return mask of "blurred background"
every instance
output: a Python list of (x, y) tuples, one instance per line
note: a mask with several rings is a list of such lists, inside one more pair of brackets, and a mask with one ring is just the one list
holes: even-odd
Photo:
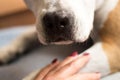
[(28, 9), (25, 4), (24, 1), (25, 0), (0, 0), (0, 29), (5, 28), (11, 27), (15, 26), (26, 25), (34, 24), (35, 22), (35, 18), (32, 12), (29, 10)]

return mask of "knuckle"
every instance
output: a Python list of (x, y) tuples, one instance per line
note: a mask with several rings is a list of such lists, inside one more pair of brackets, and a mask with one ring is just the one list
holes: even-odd
[(67, 66), (71, 68), (74, 67), (73, 63), (69, 63)]
[(73, 62), (67, 65), (70, 67), (76, 69), (78, 69), (78, 67), (75, 62)]

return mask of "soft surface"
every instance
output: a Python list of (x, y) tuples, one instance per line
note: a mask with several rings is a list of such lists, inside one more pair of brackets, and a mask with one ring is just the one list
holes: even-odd
[[(43, 46), (38, 49), (35, 50), (30, 52), (29, 54), (23, 56), (16, 61), (9, 65), (3, 66), (0, 67), (0, 80), (20, 80), (31, 72), (35, 70), (39, 69), (43, 67), (47, 64), (51, 62), (54, 58), (63, 59), (67, 56), (74, 51), (78, 51), (80, 52), (82, 51), (82, 47), (78, 46), (80, 45), (72, 44), (74, 45), (62, 46)], [(14, 28), (2, 30), (0, 30), (0, 47), (4, 46), (8, 44), (9, 44), (9, 42), (15, 38), (20, 34), (26, 30), (27, 28), (23, 26), (19, 28)], [(120, 73), (115, 73), (117, 74), (114, 74), (103, 79), (101, 80), (120, 80)], [(86, 46), (81, 45), (84, 47)], [(1, 52), (0, 54), (2, 54)]]

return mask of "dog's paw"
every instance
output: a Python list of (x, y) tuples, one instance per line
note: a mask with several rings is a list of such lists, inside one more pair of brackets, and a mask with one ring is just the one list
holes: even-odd
[(16, 47), (10, 46), (6, 46), (2, 48), (0, 48), (0, 65), (4, 65), (10, 63), (16, 59), (19, 54), (17, 54), (21, 52), (21, 50)]
[(12, 61), (11, 60), (14, 56), (12, 51), (7, 49), (2, 49), (4, 48), (0, 49), (0, 65), (4, 65), (8, 63), (10, 62), (8, 61)]
[(4, 65), (8, 63), (9, 59), (9, 52), (2, 50), (0, 50), (0, 65)]

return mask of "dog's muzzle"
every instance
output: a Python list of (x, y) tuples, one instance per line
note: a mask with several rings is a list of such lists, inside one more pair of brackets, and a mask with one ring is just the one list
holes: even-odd
[(46, 42), (50, 43), (51, 42), (58, 42), (63, 41), (72, 40), (72, 36), (71, 38), (72, 34), (73, 20), (72, 15), (65, 13), (62, 12), (64, 11), (60, 11), (56, 12), (49, 12), (44, 15), (42, 19), (42, 24), (44, 27), (44, 29), (46, 37)]

